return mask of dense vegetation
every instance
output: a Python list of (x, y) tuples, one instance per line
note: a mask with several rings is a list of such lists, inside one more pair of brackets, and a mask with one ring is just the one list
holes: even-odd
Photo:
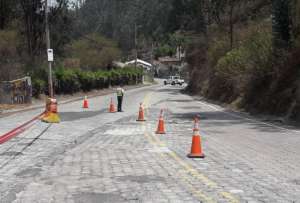
[[(180, 2), (188, 6), (189, 4), (198, 11), (195, 17), (186, 17), (190, 15), (194, 16), (194, 12), (174, 12), (179, 13), (180, 25), (185, 27), (178, 27), (173, 30), (182, 31), (187, 37), (192, 38), (192, 43), (187, 43), (188, 55), (187, 60), (189, 64), (191, 80), (189, 86), (191, 92), (198, 93), (210, 99), (231, 104), (236, 107), (243, 108), (249, 111), (270, 113), (298, 119), (300, 102), (299, 97), (299, 50), (299, 22), (300, 2), (296, 0), (255, 0), (249, 1), (239, 0), (185, 1), (172, 1)], [(198, 25), (198, 30), (192, 25)], [(190, 19), (194, 19), (198, 24)]]
[(200, 94), (210, 99), (232, 104), (236, 107), (243, 108), (248, 110), (289, 116), (296, 119), (299, 114), (300, 105), (299, 96), (299, 69), (300, 63), (299, 58), (300, 48), (299, 40), (300, 0), (213, 0), (209, 1), (201, 0), (174, 0), (170, 2), (171, 6), (168, 23), (165, 27), (166, 37), (159, 42), (170, 45), (170, 35), (184, 36), (184, 40), (176, 40), (187, 49), (187, 61), (189, 65), (190, 80), (189, 91)]
[[(231, 104), (237, 107), (249, 110), (290, 116), (296, 119), (300, 108), (299, 80), (300, 50), (300, 20), (300, 0), (172, 0), (168, 1), (152, 0), (80, 0), (76, 1), (56, 0), (55, 6), (51, 7), (50, 18), (52, 47), (55, 51), (56, 57), (56, 78), (80, 77), (78, 70), (84, 71), (84, 75), (97, 75), (98, 71), (108, 71), (112, 69), (112, 59), (133, 59), (135, 46), (138, 50), (139, 57), (148, 60), (161, 56), (174, 55), (177, 47), (181, 47), (186, 50), (190, 76), (189, 90), (194, 93), (200, 94), (208, 98)], [(44, 11), (43, 0), (0, 0), (0, 80), (12, 79), (19, 75), (30, 74), (39, 78), (38, 84), (45, 79), (39, 74), (45, 72), (45, 56)], [(76, 79), (74, 87), (86, 88)], [(71, 92), (75, 90), (62, 91), (57, 88), (58, 92)], [(66, 76), (61, 76), (62, 69)], [(96, 88), (95, 83), (91, 87)]]
[[(134, 85), (138, 84), (142, 82), (143, 71), (134, 67), (126, 67), (122, 69), (115, 69), (107, 71), (106, 70), (90, 71), (83, 70), (79, 69), (70, 69), (59, 67), (54, 71), (55, 81), (55, 92), (59, 94), (72, 94), (79, 91), (85, 91), (85, 92), (97, 89), (109, 88), (110, 86), (125, 85)], [(38, 95), (48, 91), (46, 81), (47, 81), (46, 74), (40, 71), (40, 75), (33, 81), (34, 90), (33, 94)]]

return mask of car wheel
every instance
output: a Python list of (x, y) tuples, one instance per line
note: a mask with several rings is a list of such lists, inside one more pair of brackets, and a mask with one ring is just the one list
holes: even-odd
[(170, 83), (173, 85), (175, 85), (175, 82)]

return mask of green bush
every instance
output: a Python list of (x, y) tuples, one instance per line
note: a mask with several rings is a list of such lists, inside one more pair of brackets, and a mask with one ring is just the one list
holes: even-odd
[(169, 46), (171, 45), (166, 44), (164, 45), (163, 45), (155, 49), (154, 52), (155, 58), (158, 58), (164, 56), (171, 56), (175, 54), (176, 52), (176, 48)]
[(77, 75), (79, 82), (81, 85), (81, 89), (84, 91), (89, 91), (93, 89), (94, 89), (95, 85), (94, 86), (95, 80), (95, 74), (94, 72), (86, 71), (76, 70), (75, 73)]
[(31, 93), (35, 96), (37, 96), (41, 94), (46, 91), (47, 84), (44, 80), (38, 79), (33, 79), (32, 82), (33, 88), (33, 92)]
[(60, 68), (55, 71), (55, 76), (57, 81), (56, 92), (60, 94), (60, 93), (64, 93), (71, 94), (80, 90), (85, 91), (90, 91), (94, 89), (100, 89), (107, 88), (112, 85), (112, 86), (119, 85), (130, 85), (138, 83), (136, 82), (141, 82), (141, 78), (143, 73), (143, 70), (139, 68), (130, 67), (126, 67), (122, 69), (114, 69), (110, 71), (104, 71), (100, 70), (95, 72), (89, 71), (85, 71), (78, 69), (72, 69)]
[(226, 53), (230, 51), (230, 45), (227, 39), (217, 39), (219, 40), (214, 40), (214, 41), (211, 46), (208, 47), (208, 54), (209, 64), (211, 67), (215, 67), (217, 63), (220, 59), (220, 58), (225, 57), (223, 56), (227, 54)]
[(249, 55), (248, 50), (243, 47), (240, 47), (229, 52), (223, 57), (219, 60), (216, 67), (217, 73), (217, 75), (221, 75), (229, 80), (234, 80), (235, 77), (239, 76), (244, 73), (248, 66), (248, 61)]
[(272, 64), (270, 64), (273, 55), (272, 44), (272, 37), (271, 32), (259, 26), (254, 29), (250, 31), (244, 41), (240, 42), (240, 46), (226, 53), (227, 54), (219, 59), (215, 68), (215, 74), (219, 79), (223, 80), (228, 87), (234, 87), (234, 91), (233, 91), (236, 96), (244, 95), (248, 91), (247, 89), (254, 85), (258, 78), (264, 78), (264, 76), (272, 72)]
[(55, 71), (55, 76), (58, 82), (56, 89), (56, 92), (60, 94), (61, 93), (67, 93), (71, 94), (80, 90), (81, 88), (81, 84), (77, 74), (75, 73), (77, 72), (76, 70), (66, 69), (61, 68)]
[(95, 79), (94, 77), (95, 82), (94, 83), (95, 87), (93, 88), (98, 89), (102, 89), (107, 87), (108, 76), (105, 72), (104, 74), (104, 71), (98, 71), (94, 73)]

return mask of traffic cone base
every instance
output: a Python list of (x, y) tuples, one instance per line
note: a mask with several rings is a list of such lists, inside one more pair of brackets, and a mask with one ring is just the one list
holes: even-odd
[(190, 158), (205, 158), (205, 155), (203, 154), (188, 154), (187, 157)]
[(205, 156), (203, 152), (202, 151), (201, 143), (201, 139), (200, 135), (194, 135), (192, 140), (191, 153), (187, 155), (187, 157), (192, 158), (204, 158)]
[(147, 120), (143, 119), (138, 119), (135, 121), (141, 122), (145, 122)]
[(60, 118), (58, 114), (59, 113), (47, 112), (46, 114), (41, 120), (46, 123), (60, 123)]

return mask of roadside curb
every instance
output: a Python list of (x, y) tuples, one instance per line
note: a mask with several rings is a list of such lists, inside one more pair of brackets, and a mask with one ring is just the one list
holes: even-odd
[[(39, 109), (45, 108), (45, 106), (43, 103), (42, 105), (38, 105), (36, 106), (18, 110), (9, 112), (3, 113), (0, 112), (0, 118), (2, 118), (19, 113), (21, 113)], [(108, 95), (114, 93), (114, 90), (110, 88), (109, 89), (105, 89), (101, 92), (87, 94), (88, 97), (90, 98), (94, 98), (100, 96)], [(80, 101), (82, 100), (82, 96), (77, 96), (77, 97), (70, 99), (59, 101), (59, 104), (67, 104), (75, 102)], [(126, 90), (128, 90), (137, 89), (150, 86), (156, 84), (146, 84), (148, 85), (132, 86), (127, 86), (123, 88)]]

